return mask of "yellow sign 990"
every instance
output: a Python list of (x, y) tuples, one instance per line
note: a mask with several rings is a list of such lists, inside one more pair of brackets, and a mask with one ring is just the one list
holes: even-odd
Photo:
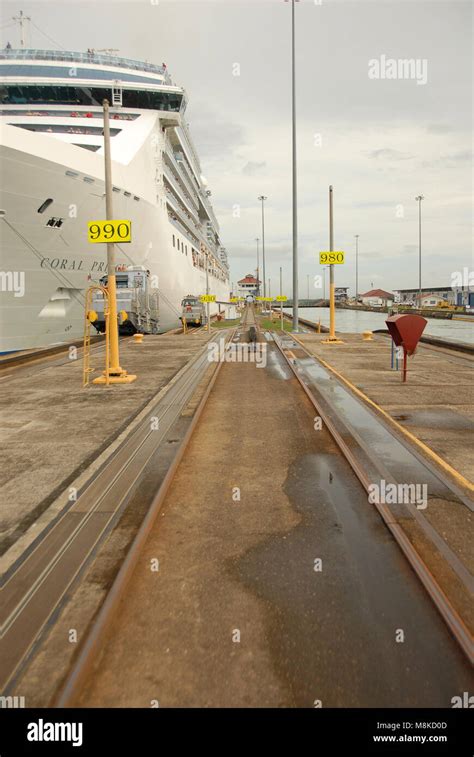
[(342, 251), (324, 251), (319, 253), (319, 262), (321, 265), (334, 264), (343, 264), (345, 261), (345, 253)]
[(92, 221), (88, 223), (88, 239), (89, 243), (131, 243), (131, 220), (107, 220), (105, 221)]
[(201, 295), (198, 299), (202, 302), (215, 302), (216, 300), (216, 295), (212, 295), (210, 294), (208, 295)]

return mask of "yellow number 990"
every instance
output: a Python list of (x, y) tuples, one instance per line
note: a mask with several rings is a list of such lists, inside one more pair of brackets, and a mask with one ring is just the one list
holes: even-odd
[(92, 224), (89, 229), (89, 233), (91, 238), (95, 240), (99, 238), (100, 234), (100, 226), (97, 224)]

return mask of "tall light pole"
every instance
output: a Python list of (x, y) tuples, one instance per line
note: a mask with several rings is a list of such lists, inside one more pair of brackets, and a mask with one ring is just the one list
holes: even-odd
[(292, 22), (291, 31), (292, 47), (291, 51), (292, 69), (292, 207), (293, 229), (293, 331), (298, 332), (299, 325), (298, 302), (298, 260), (297, 237), (297, 167), (296, 122), (296, 103), (295, 80), (295, 3), (299, 0), (291, 0), (292, 11), (291, 16)]
[(262, 247), (263, 269), (263, 296), (266, 296), (266, 292), (265, 269), (265, 235), (264, 212), (264, 203), (268, 198), (262, 195), (257, 198), (261, 203), (262, 225)]
[(260, 296), (260, 292), (259, 271), (259, 238), (256, 238), (257, 248), (257, 284), (256, 289), (257, 295), (255, 296)]
[(355, 288), (355, 301), (357, 305), (358, 291), (358, 244), (359, 234), (355, 234), (356, 246), (356, 264), (355, 279), (356, 283)]
[(425, 198), (421, 194), (415, 198), (419, 205), (419, 220), (418, 218), (419, 224), (419, 306), (421, 309), (422, 301), (422, 276), (421, 269), (422, 271), (421, 264), (421, 201)]

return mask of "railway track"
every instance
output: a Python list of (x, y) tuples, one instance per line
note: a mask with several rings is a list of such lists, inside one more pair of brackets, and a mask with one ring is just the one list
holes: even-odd
[[(125, 440), (113, 455), (80, 490), (75, 501), (67, 503), (59, 514), (14, 563), (2, 578), (0, 589), (2, 601), (0, 613), (0, 691), (7, 693), (41, 643), (42, 635), (51, 619), (64, 605), (66, 595), (88, 564), (94, 552), (111, 532), (123, 513), (131, 496), (153, 457), (166, 441), (184, 409), (210, 368), (207, 345), (180, 373), (142, 421)], [(173, 466), (159, 483), (160, 490), (164, 491), (172, 473)]]
[[(127, 589), (146, 543), (152, 533), (158, 512), (162, 506), (172, 480), (176, 473), (185, 448), (194, 433), (203, 409), (218, 376), (221, 363), (202, 399), (182, 446), (182, 451), (170, 471), (164, 486), (158, 491), (152, 507), (135, 540), (104, 604), (56, 700), (56, 705), (60, 707), (75, 706), (86, 684), (95, 674), (98, 659), (105, 647), (120, 605), (123, 614), (123, 604), (127, 597)], [(378, 507), (379, 511), (385, 523), (440, 612), (453, 635), (467, 656), (472, 662), (472, 647), (467, 630), (424, 564), (386, 507)], [(324, 419), (326, 427), (335, 440), (342, 454), (354, 470), (361, 484), (366, 491), (370, 478), (370, 473), (362, 467), (361, 461), (343, 438), (330, 416), (315, 397), (313, 387), (309, 387), (295, 364), (297, 345), (283, 344), (275, 339), (268, 344), (270, 350), (275, 349), (290, 371), (296, 378), (310, 401)], [(255, 324), (255, 314), (246, 309), (241, 324), (234, 333), (234, 339), (242, 339), (250, 325)]]
[[(95, 530), (80, 554), (75, 554), (72, 568), (65, 572), (64, 553), (72, 554), (71, 548), (80, 532), (85, 533), (84, 525), (92, 522), (93, 514), (101, 510), (109, 514), (119, 490), (125, 499), (152, 451), (142, 452), (151, 442), (143, 427), (128, 447), (121, 450), (120, 458), (112, 461), (112, 467), (105, 472), (105, 477), (91, 482), (91, 490), (86, 490), (82, 502), (84, 514), (83, 524), (66, 524), (66, 517), (61, 517), (55, 527), (60, 529), (52, 545), (42, 539), (7, 578), (7, 584), (17, 578), (16, 588), (10, 584), (10, 596), (2, 618), (7, 636), (7, 648), (0, 665), (2, 670), (9, 666), (8, 677), (0, 686), (7, 691), (15, 682), (15, 677), (28, 660), (28, 655), (34, 651), (34, 644), (52, 611), (60, 609), (65, 590), (80, 573), (94, 544), (108, 533), (114, 517), (100, 525), (101, 535)], [(171, 465), (160, 483), (152, 504), (102, 605), (55, 700), (56, 707), (74, 706), (86, 682), (93, 674), (98, 657), (103, 650), (119, 606), (127, 595), (127, 589), (147, 540), (152, 532), (158, 515), (206, 404), (224, 363), (218, 363), (193, 415)], [(317, 385), (311, 382), (301, 369), (300, 345), (289, 339), (274, 339), (268, 343), (269, 350), (275, 350), (319, 413), (342, 453), (366, 491), (372, 478), (374, 467), (367, 466), (366, 450), (356, 451), (344, 436), (318, 392)], [(472, 661), (472, 638), (464, 624), (386, 506), (377, 506), (379, 513), (467, 657)], [(249, 326), (256, 325), (254, 309), (246, 308), (240, 326), (227, 334), (233, 341), (245, 339)], [(470, 579), (445, 548), (443, 553), (462, 581)], [(187, 398), (177, 389), (180, 398), (168, 396), (168, 409), (178, 404), (182, 410)], [(38, 576), (25, 593), (25, 577), (18, 581), (26, 567), (26, 575)], [(463, 496), (453, 490), (450, 482), (442, 481), (442, 485), (455, 497)], [(32, 602), (36, 602), (33, 610), (41, 605), (41, 617), (31, 613)], [(54, 589), (54, 602), (44, 607)], [(424, 524), (427, 533), (433, 538), (429, 525)], [(384, 466), (384, 474), (390, 479), (390, 473)], [(121, 508), (119, 503), (115, 508), (116, 516)], [(62, 587), (56, 584), (61, 575)], [(24, 636), (30, 633), (26, 644)], [(193, 383), (189, 375), (186, 382)], [(173, 424), (170, 417), (168, 428)]]
[[(402, 483), (408, 478), (427, 483), (431, 498), (441, 498), (448, 502), (462, 502), (469, 510), (474, 511), (474, 500), (451, 477), (433, 465), (431, 461), (404, 444), (403, 438), (396, 438), (388, 428), (370, 410), (357, 401), (314, 357), (299, 340), (275, 338), (275, 342), (311, 402), (317, 411), (368, 494), (372, 483), (382, 478), (392, 483)], [(403, 552), (471, 664), (474, 664), (474, 639), (460, 615), (442, 589), (398, 522), (397, 516), (414, 518), (428, 540), (441, 554), (464, 587), (468, 597), (474, 593), (474, 582), (473, 577), (455, 553), (433, 527), (423, 512), (414, 505), (407, 505), (408, 512), (398, 511), (395, 517), (391, 507), (383, 503), (374, 502), (383, 520)], [(335, 405), (339, 406), (338, 411), (344, 413), (343, 394), (347, 397), (347, 410), (357, 408), (358, 424), (353, 426), (349, 423), (340, 424), (335, 412)], [(322, 384), (327, 389), (331, 382), (334, 388), (332, 402), (328, 402)], [(372, 429), (372, 444), (366, 442)]]

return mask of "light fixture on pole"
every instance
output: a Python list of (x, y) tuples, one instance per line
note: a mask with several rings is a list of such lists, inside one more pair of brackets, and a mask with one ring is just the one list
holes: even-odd
[(262, 225), (262, 247), (263, 269), (263, 296), (266, 296), (266, 292), (265, 269), (265, 234), (264, 211), (264, 202), (269, 198), (261, 194), (258, 199), (261, 203)]
[(291, 38), (292, 42), (291, 49), (292, 71), (292, 207), (293, 229), (293, 325), (292, 327), (294, 332), (298, 332), (299, 328), (298, 301), (298, 260), (297, 237), (297, 172), (296, 127), (296, 102), (295, 79), (295, 3), (300, 0), (291, 0)]
[(421, 309), (422, 301), (422, 276), (421, 253), (421, 201), (425, 198), (421, 194), (415, 198), (419, 205), (418, 221), (419, 229), (419, 306)]
[(355, 285), (355, 301), (357, 305), (358, 297), (358, 244), (359, 234), (355, 234), (356, 246), (356, 261), (355, 280), (356, 284)]

